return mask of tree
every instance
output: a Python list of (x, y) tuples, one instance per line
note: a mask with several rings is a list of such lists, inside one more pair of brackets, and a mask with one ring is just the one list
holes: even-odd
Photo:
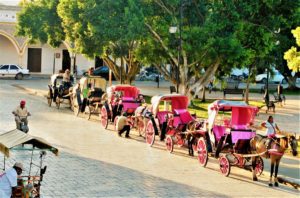
[(18, 14), (18, 20), (16, 34), (20, 36), (28, 37), (30, 43), (37, 43), (35, 42), (47, 43), (53, 47), (59, 47), (61, 43), (65, 40), (65, 35), (61, 26), (61, 20), (57, 14), (56, 10), (59, 0), (51, 0), (53, 1), (45, 0), (41, 0), (37, 1), (26, 2), (21, 4), (22, 10)]
[(140, 63), (136, 59), (135, 54), (136, 50), (140, 45), (143, 39), (144, 31), (143, 19), (144, 19), (142, 11), (140, 7), (139, 1), (129, 0), (113, 0), (115, 1), (105, 0), (100, 1), (92, 0), (80, 0), (76, 1), (70, 0), (61, 0), (58, 9), (58, 13), (62, 20), (62, 24), (66, 34), (67, 40), (75, 43), (75, 47), (77, 51), (91, 57), (98, 55), (102, 57), (117, 78), (125, 81), (125, 83), (130, 83), (134, 78), (140, 67)]
[[(291, 47), (286, 53), (285, 51), (284, 58), (287, 62), (289, 69), (296, 73), (300, 71), (300, 51), (297, 50), (297, 47)], [(291, 31), (296, 39), (296, 44), (298, 47), (299, 49), (300, 45), (300, 27), (297, 27), (297, 28)]]
[[(165, 66), (171, 64), (171, 70), (175, 71), (179, 68), (179, 83), (180, 93), (188, 95), (194, 92), (197, 93), (208, 83), (218, 70), (224, 70), (233, 66), (236, 66), (246, 60), (246, 51), (243, 50), (241, 45), (234, 33), (236, 16), (233, 14), (227, 18), (227, 14), (232, 12), (231, 6), (231, 2), (213, 1), (201, 1), (197, 0), (189, 1), (183, 1), (183, 16), (180, 23), (180, 0), (165, 1), (159, 0), (144, 0), (145, 14), (145, 24), (149, 31), (149, 35), (139, 50), (138, 59), (145, 63), (154, 64), (163, 75), (172, 82), (176, 84), (176, 73), (168, 71)], [(179, 44), (173, 41), (177, 39), (169, 33), (169, 27), (175, 24), (181, 24), (182, 34), (180, 53), (180, 59), (176, 58)], [(176, 37), (180, 37), (178, 31)]]

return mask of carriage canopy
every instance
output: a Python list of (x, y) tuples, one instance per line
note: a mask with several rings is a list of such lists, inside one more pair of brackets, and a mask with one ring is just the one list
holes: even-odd
[(169, 101), (171, 104), (172, 111), (174, 111), (176, 109), (180, 110), (188, 108), (189, 100), (187, 96), (178, 94), (167, 94), (165, 95), (158, 95), (154, 96), (151, 98), (151, 102), (153, 110), (153, 114), (156, 115), (159, 110), (159, 105), (161, 101)]
[(137, 98), (140, 93), (140, 91), (137, 87), (129, 85), (114, 85), (112, 86), (107, 88), (107, 94), (109, 99), (111, 99), (115, 91), (116, 92), (122, 92), (122, 96), (128, 98), (135, 98), (133, 99)]
[(52, 152), (57, 155), (58, 153), (58, 149), (52, 146), (47, 142), (41, 138), (35, 137), (25, 133), (19, 130), (15, 129), (16, 130), (9, 131), (1, 134), (0, 137), (0, 151), (7, 157), (9, 157), (10, 152), (9, 154), (10, 149), (13, 149), (18, 146), (24, 144), (30, 144), (35, 148), (41, 149), (44, 150), (48, 150)]
[(242, 101), (234, 101), (220, 100), (216, 100), (208, 106), (209, 123), (212, 125), (218, 113), (218, 111), (231, 111), (231, 125), (234, 129), (235, 126), (246, 126), (253, 122), (256, 115), (258, 111), (258, 107), (254, 106), (251, 106), (246, 103)]

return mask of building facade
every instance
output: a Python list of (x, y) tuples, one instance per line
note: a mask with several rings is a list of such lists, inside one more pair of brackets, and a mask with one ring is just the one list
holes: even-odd
[(79, 73), (84, 70), (86, 70), (90, 67), (94, 67), (96, 62), (98, 67), (99, 60), (96, 61), (85, 58), (83, 55), (79, 54), (75, 55), (71, 53), (70, 47), (69, 43), (65, 42), (58, 48), (53, 48), (47, 44), (38, 44), (32, 45), (28, 43), (28, 39), (15, 36), (16, 25), (17, 21), (17, 14), (21, 8), (17, 6), (8, 6), (0, 4), (0, 65), (5, 64), (17, 64), (25, 68), (29, 69), (30, 73), (35, 74), (51, 74), (56, 73), (60, 70), (70, 69), (76, 65), (77, 69)]

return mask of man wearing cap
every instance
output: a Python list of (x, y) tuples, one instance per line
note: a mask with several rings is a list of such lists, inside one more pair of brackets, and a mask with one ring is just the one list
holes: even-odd
[(26, 102), (27, 101), (23, 100), (20, 102), (20, 106), (19, 106), (15, 109), (16, 110), (12, 112), (15, 116), (16, 125), (17, 129), (21, 130), (21, 125), (20, 127), (21, 121), (25, 122), (25, 125), (28, 125), (27, 115), (28, 116), (32, 115), (30, 114), (25, 106)]
[(18, 163), (17, 161), (14, 166), (6, 171), (2, 174), (0, 176), (0, 197), (3, 198), (11, 198), (13, 193), (15, 192), (17, 185), (17, 179), (18, 175), (21, 175), (23, 168), (23, 167), (22, 163)]
[(119, 116), (116, 124), (116, 128), (118, 132), (118, 134), (121, 138), (121, 134), (126, 131), (125, 137), (127, 138), (131, 137), (129, 136), (130, 130), (130, 120), (127, 116), (127, 113), (125, 112), (124, 111), (123, 115)]

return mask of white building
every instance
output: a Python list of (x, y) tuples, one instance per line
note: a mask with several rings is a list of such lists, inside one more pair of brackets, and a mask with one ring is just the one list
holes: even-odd
[(21, 8), (17, 6), (8, 6), (0, 4), (0, 65), (5, 64), (17, 64), (25, 68), (29, 69), (30, 73), (35, 74), (51, 74), (60, 70), (70, 69), (71, 65), (74, 66), (74, 60), (78, 71), (87, 69), (92, 66), (94, 67), (97, 61), (97, 66), (102, 66), (103, 64), (100, 59), (94, 60), (90, 60), (82, 56), (77, 54), (75, 59), (73, 54), (72, 59), (69, 52), (70, 46), (67, 42), (63, 42), (63, 43), (59, 48), (53, 49), (49, 45), (45, 44), (38, 44), (34, 45), (28, 44), (28, 40), (25, 38), (15, 37), (15, 30), (17, 19), (16, 14)]

